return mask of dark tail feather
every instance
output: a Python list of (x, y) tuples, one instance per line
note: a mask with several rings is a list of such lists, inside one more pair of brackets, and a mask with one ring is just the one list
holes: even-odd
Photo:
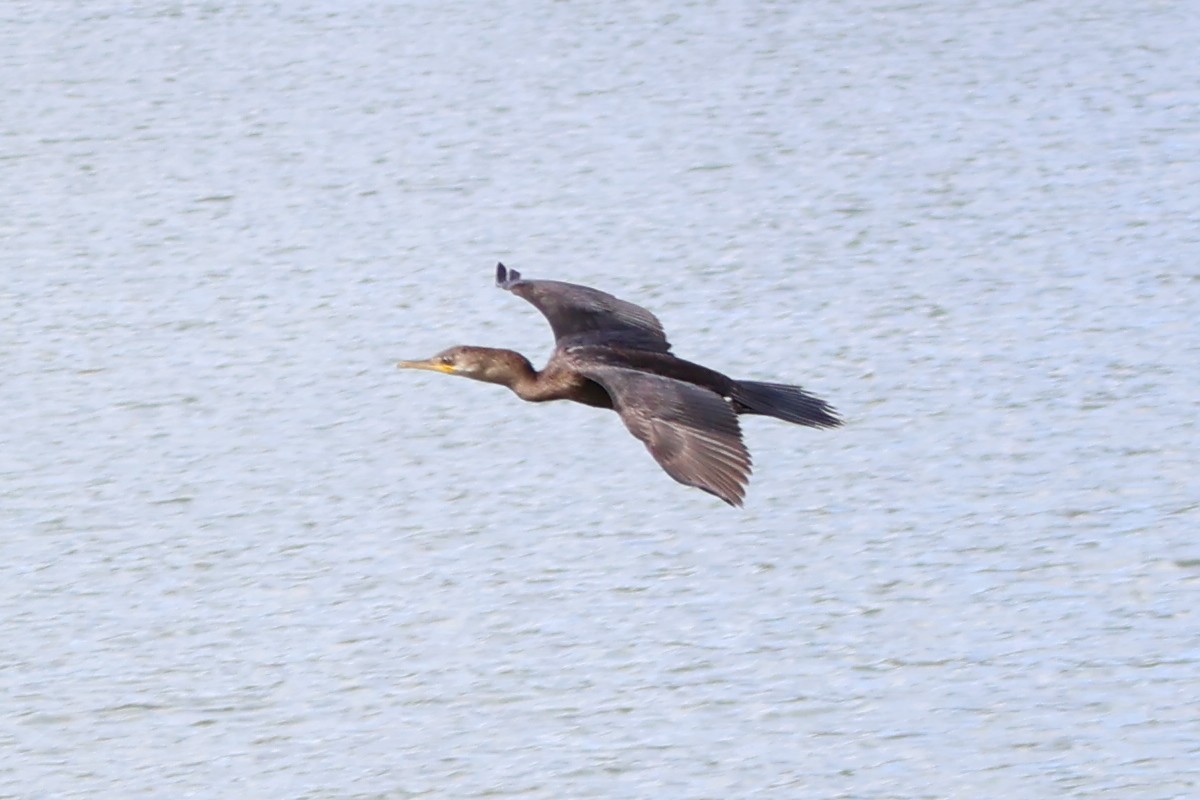
[(766, 415), (797, 424), (820, 428), (830, 428), (839, 426), (843, 423), (833, 408), (824, 401), (806, 392), (797, 386), (749, 381), (736, 381), (731, 396), (739, 413)]

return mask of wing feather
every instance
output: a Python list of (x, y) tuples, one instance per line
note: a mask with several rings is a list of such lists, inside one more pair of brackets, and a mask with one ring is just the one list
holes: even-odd
[(497, 285), (528, 301), (548, 319), (559, 348), (583, 345), (620, 345), (625, 347), (665, 353), (670, 351), (670, 345), (656, 316), (646, 309), (590, 287), (552, 280), (526, 280), (521, 278), (520, 273), (497, 264)]
[(716, 393), (695, 385), (653, 374), (608, 365), (586, 365), (579, 368), (582, 374), (603, 386), (613, 399), (614, 407), (631, 433), (642, 442), (664, 470), (678, 482), (705, 490), (734, 506), (742, 505), (751, 469), (751, 458), (743, 442), (737, 417), (730, 405)]

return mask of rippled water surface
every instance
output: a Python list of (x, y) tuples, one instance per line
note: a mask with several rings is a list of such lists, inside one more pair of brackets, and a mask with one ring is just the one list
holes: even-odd
[[(1200, 792), (1200, 468), (1200, 267), (1200, 87), (1194, 79), (1200, 35), (1189, 3), (712, 3), (7, 3), (0, 12), (0, 175), (0, 408), (0, 797), (513, 798), (1187, 798)], [(799, 381), (843, 410), (846, 428), (820, 432), (746, 418), (756, 471), (744, 511), (669, 481), (611, 413), (561, 404), (527, 406), (497, 387), (392, 368), (459, 342), (513, 347), (543, 360), (550, 332), (531, 306), (490, 286), (497, 258), (531, 275), (595, 284), (656, 310), (681, 355), (744, 377)]]

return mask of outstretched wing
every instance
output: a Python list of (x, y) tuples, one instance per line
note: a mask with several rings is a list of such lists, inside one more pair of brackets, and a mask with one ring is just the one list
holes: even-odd
[(751, 458), (743, 443), (737, 417), (727, 402), (715, 393), (695, 385), (652, 374), (619, 367), (584, 365), (578, 371), (603, 386), (612, 398), (614, 407), (631, 433), (645, 444), (650, 453), (668, 474), (678, 482), (705, 490), (734, 506), (741, 506), (751, 470)]
[(613, 345), (665, 353), (670, 351), (670, 345), (657, 318), (648, 310), (595, 289), (570, 283), (548, 280), (524, 280), (516, 270), (509, 270), (502, 263), (497, 265), (497, 285), (525, 299), (536, 307), (549, 321), (559, 347), (583, 345)]

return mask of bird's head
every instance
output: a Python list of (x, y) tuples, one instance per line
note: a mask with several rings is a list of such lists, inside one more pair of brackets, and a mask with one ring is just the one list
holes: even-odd
[(425, 370), (466, 377), (485, 382), (509, 385), (519, 375), (533, 371), (527, 359), (513, 351), (500, 349), (470, 346), (454, 346), (428, 359), (413, 361), (401, 361), (396, 364), (400, 368)]

